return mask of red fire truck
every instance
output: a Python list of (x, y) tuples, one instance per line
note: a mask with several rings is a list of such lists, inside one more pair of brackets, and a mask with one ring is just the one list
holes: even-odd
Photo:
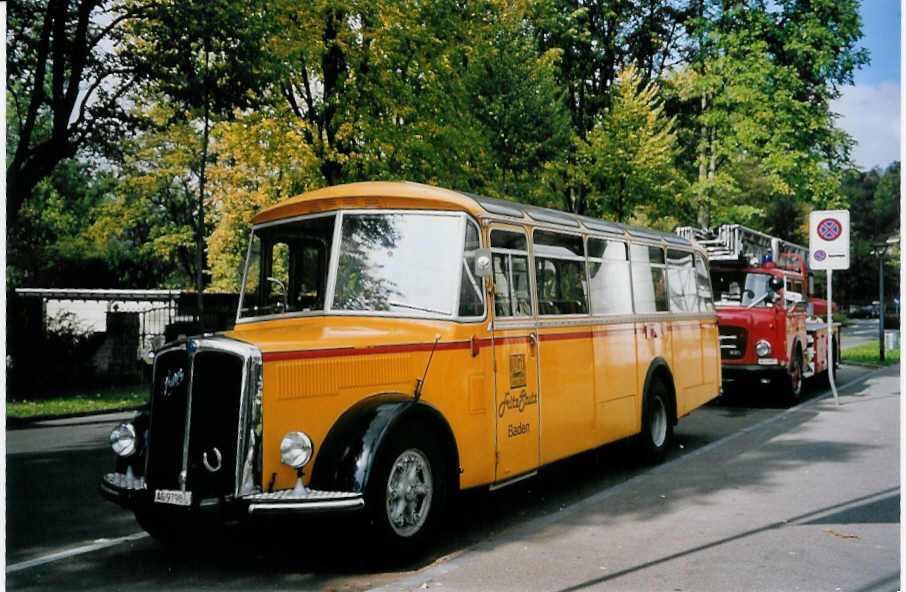
[(839, 362), (839, 326), (835, 323), (830, 332), (826, 322), (815, 314), (827, 314), (827, 300), (809, 297), (813, 280), (807, 268), (808, 248), (733, 223), (709, 231), (685, 226), (675, 232), (685, 238), (696, 241), (706, 249), (709, 255), (714, 304), (717, 311), (722, 362), (723, 385), (725, 389), (744, 381), (776, 386), (779, 393), (794, 401), (801, 397), (804, 379), (827, 371), (827, 337), (832, 334), (835, 365)]

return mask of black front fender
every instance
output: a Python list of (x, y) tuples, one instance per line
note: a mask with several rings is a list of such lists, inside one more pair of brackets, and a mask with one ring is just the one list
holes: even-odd
[(400, 393), (383, 393), (365, 399), (343, 413), (329, 431), (315, 461), (310, 484), (313, 489), (332, 491), (363, 492), (367, 483), (377, 451), (391, 429), (409, 409), (418, 404), (411, 396)]

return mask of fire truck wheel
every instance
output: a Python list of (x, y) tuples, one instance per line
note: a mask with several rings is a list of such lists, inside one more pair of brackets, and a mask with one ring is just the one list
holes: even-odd
[(393, 544), (387, 547), (404, 558), (422, 550), (440, 521), (447, 495), (443, 457), (437, 445), (428, 437), (421, 437), (407, 432), (405, 426), (392, 435), (382, 448), (366, 491), (366, 506), (370, 509), (372, 525), (379, 540)]
[(794, 403), (800, 400), (803, 390), (803, 385), (802, 370), (803, 366), (802, 353), (797, 349), (794, 355), (789, 372), (789, 398)]
[(639, 436), (640, 442), (640, 450), (643, 460), (648, 463), (655, 464), (663, 460), (672, 442), (673, 436), (673, 424), (670, 411), (671, 407), (670, 392), (661, 380), (656, 379), (651, 384), (643, 402), (642, 432)]

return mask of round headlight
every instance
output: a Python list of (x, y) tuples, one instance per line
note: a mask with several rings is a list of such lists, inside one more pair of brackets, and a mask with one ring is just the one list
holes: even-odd
[(766, 340), (761, 340), (757, 342), (755, 347), (755, 351), (758, 357), (764, 357), (770, 355), (772, 349), (770, 343)]
[(280, 449), (282, 462), (295, 469), (299, 469), (303, 467), (311, 460), (313, 453), (313, 445), (309, 436), (303, 432), (295, 431), (286, 434), (281, 442)]
[(136, 434), (134, 426), (128, 423), (118, 425), (110, 434), (109, 440), (114, 452), (119, 456), (124, 457), (132, 455), (136, 449)]

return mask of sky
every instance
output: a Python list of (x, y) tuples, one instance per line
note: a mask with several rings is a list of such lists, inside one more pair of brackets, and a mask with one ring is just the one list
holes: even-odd
[(862, 0), (861, 13), (863, 24), (862, 46), (869, 50), (871, 63), (854, 73), (854, 86), (842, 87), (842, 97), (833, 103), (831, 109), (840, 116), (836, 124), (851, 135), (857, 142), (852, 154), (854, 162), (861, 171), (878, 166), (883, 168), (900, 158), (900, 34), (901, 0)]

